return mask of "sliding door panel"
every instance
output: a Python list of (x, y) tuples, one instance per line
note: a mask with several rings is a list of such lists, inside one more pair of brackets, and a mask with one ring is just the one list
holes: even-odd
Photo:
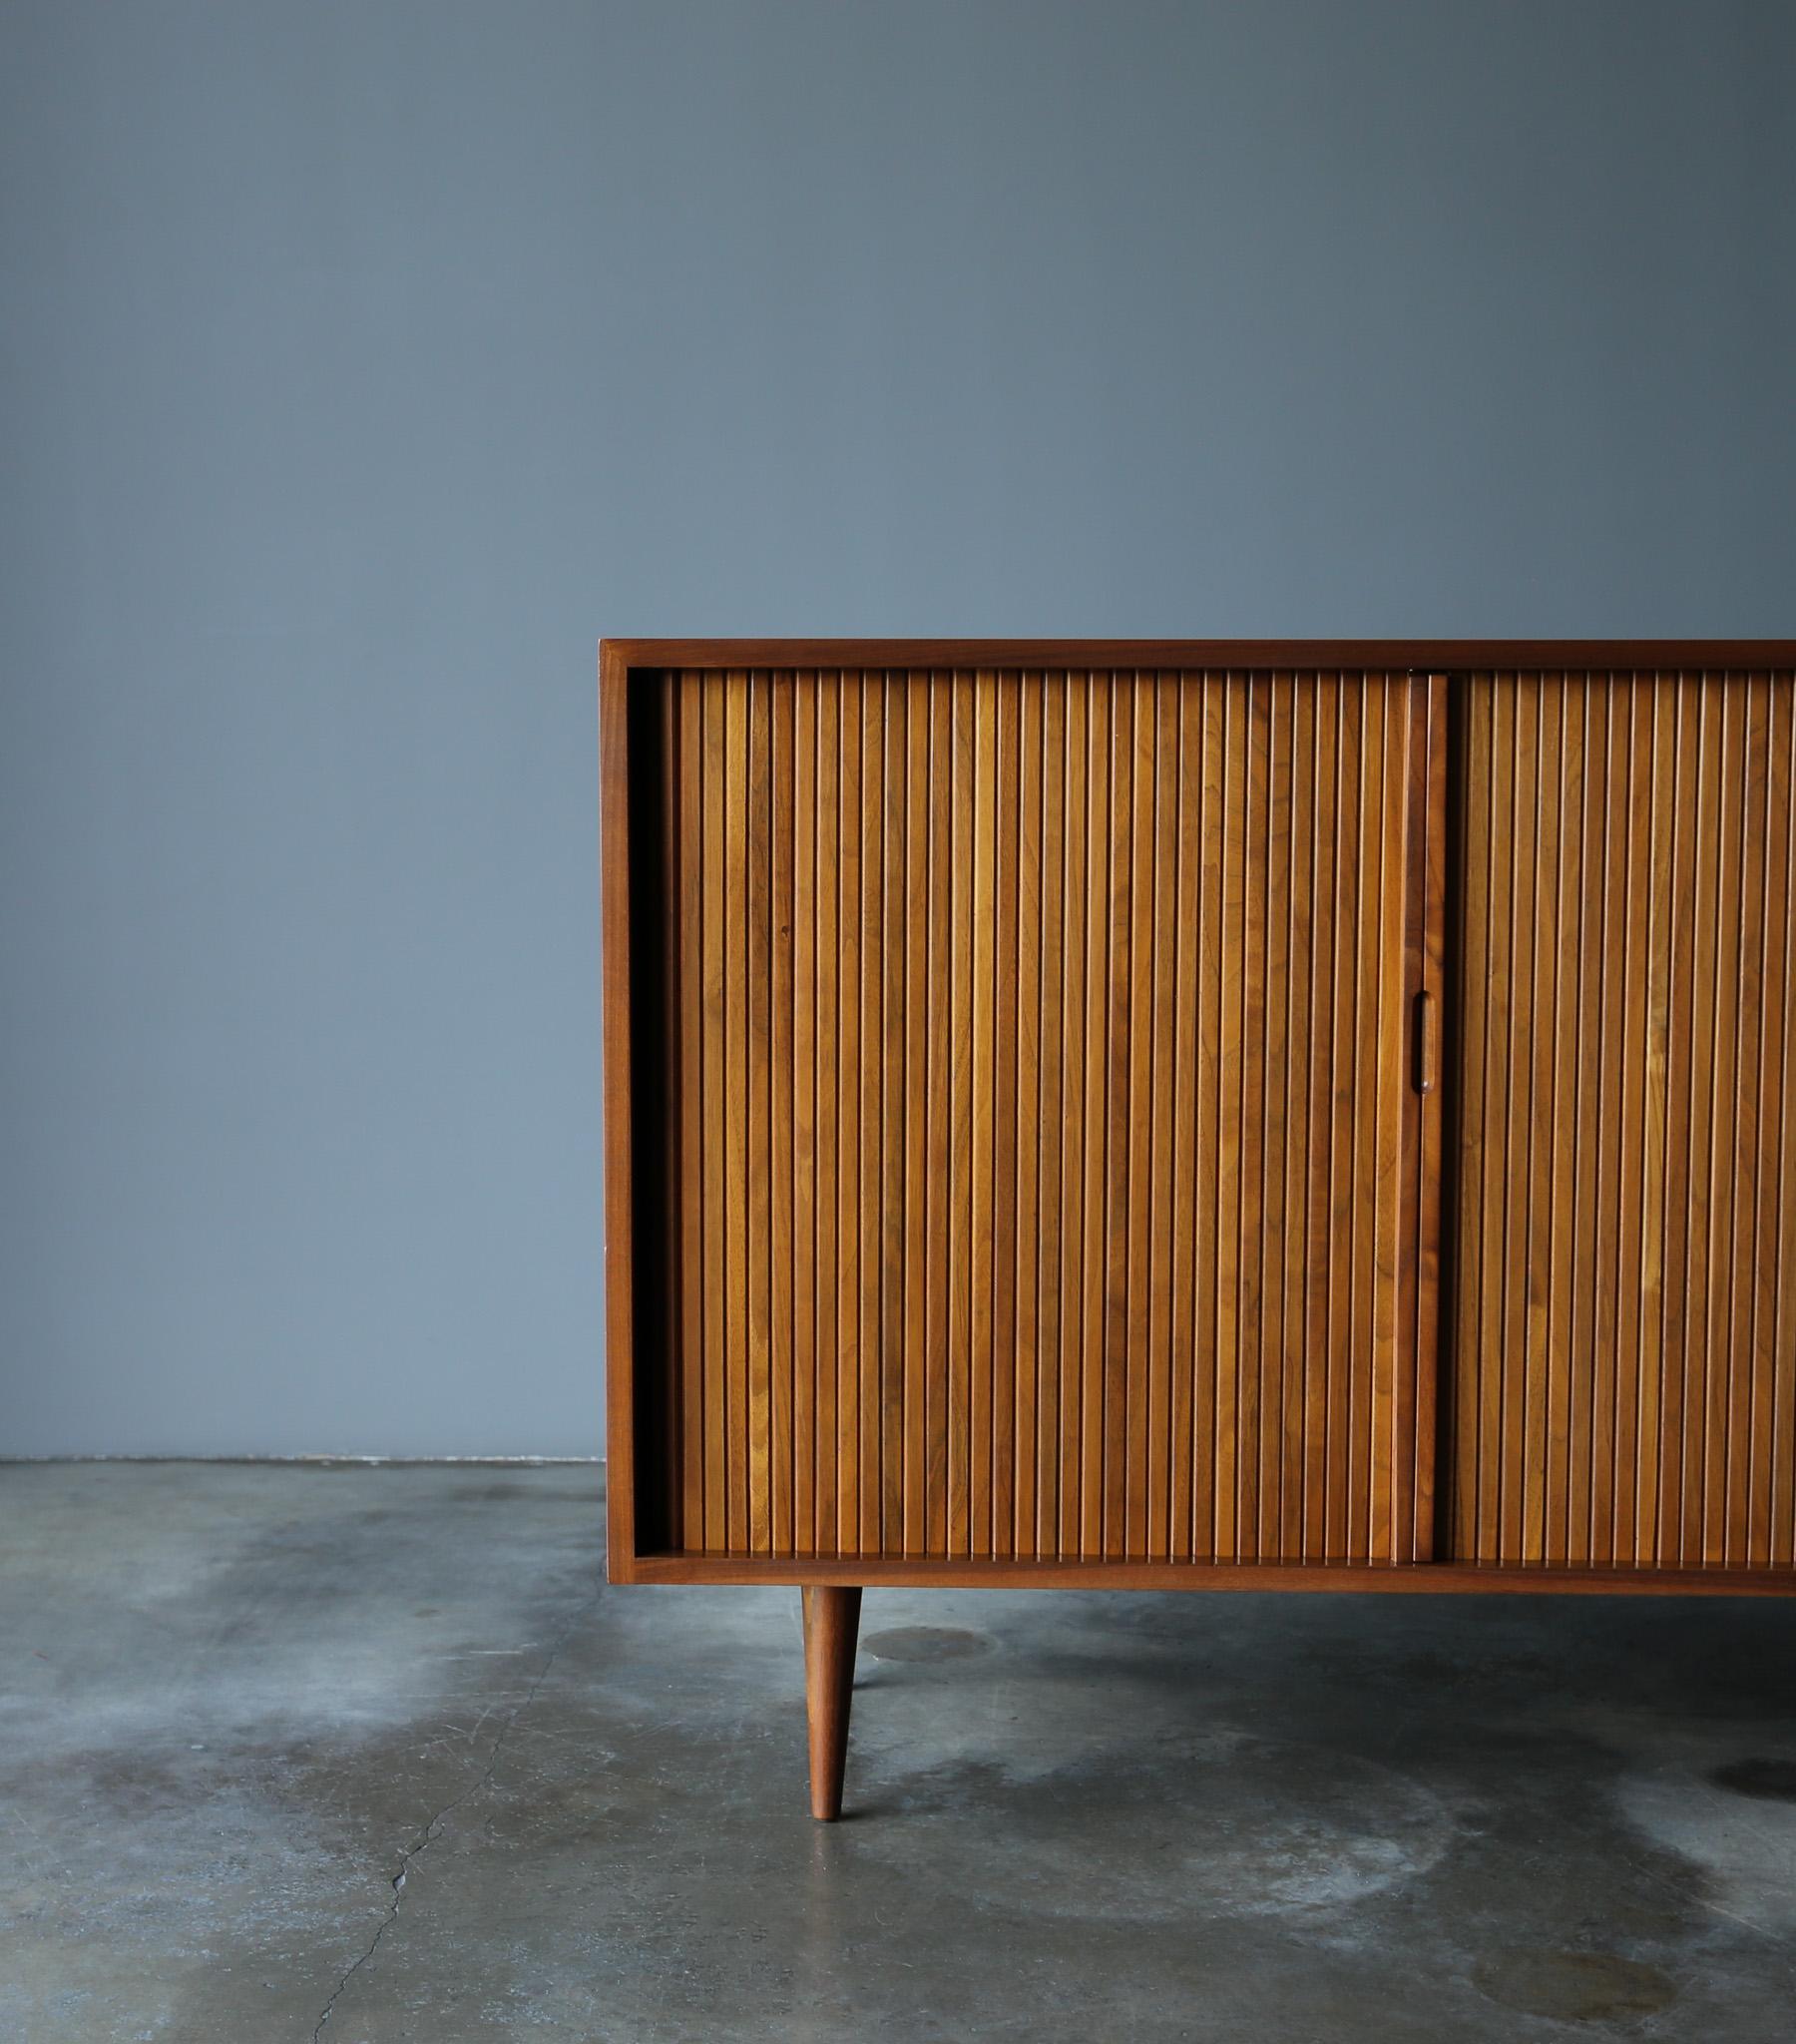
[(658, 694), (642, 731), (660, 793), (657, 1053), (667, 1074), (637, 1141), (665, 1158), (666, 1332), (639, 1360), (636, 1406), (664, 1444), (665, 1495), (643, 1501), (673, 1551), (693, 1556), (1402, 1561), (1430, 1543), (1433, 1260), (1421, 1255), (1433, 1096), (1421, 1092), (1424, 985), (1442, 874), (1430, 893), (1425, 824), (1441, 731), (1440, 686), (1387, 674), (978, 670), (678, 671), (633, 678)]
[(1458, 920), (1449, 1540), (1456, 1559), (1555, 1566), (1786, 1568), (1796, 1565), (1796, 1113), (1791, 1113), (1796, 952), (1791, 943), (1796, 685), (1790, 674), (1489, 674), (1465, 682), (1454, 872)]

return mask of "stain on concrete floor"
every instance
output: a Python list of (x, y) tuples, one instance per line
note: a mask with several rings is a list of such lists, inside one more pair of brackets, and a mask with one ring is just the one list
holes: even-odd
[(0, 1468), (0, 2030), (7, 2043), (396, 2044), (396, 2040), (1123, 2039), (1332, 2044), (1594, 2038), (1783, 2044), (1796, 1974), (1796, 1603), (868, 1591), (844, 1824), (807, 1818), (796, 1592), (602, 1588), (598, 1472), (437, 1467), (15, 1464)]
[(1664, 2010), (1678, 1997), (1675, 1981), (1660, 1969), (1605, 1953), (1585, 1951), (1526, 1950), (1502, 1952), (1480, 1959), (1472, 1970), (1475, 1984), (1492, 1999), (1509, 2008), (1570, 2023), (1617, 2024)]
[(987, 1652), (991, 1643), (982, 1633), (962, 1628), (931, 1626), (902, 1626), (869, 1633), (863, 1629), (859, 1642), (859, 1654), (879, 1661), (926, 1662), (963, 1658)]

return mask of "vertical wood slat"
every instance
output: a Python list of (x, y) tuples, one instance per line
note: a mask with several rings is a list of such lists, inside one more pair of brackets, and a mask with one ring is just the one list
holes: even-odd
[(1145, 1552), (1153, 1559), (1168, 1555), (1176, 1512), (1175, 1445), (1188, 1425), (1188, 1397), (1181, 1412), (1174, 1385), (1183, 1379), (1172, 1352), (1175, 1307), (1174, 1141), (1178, 1103), (1175, 1066), (1177, 971), (1183, 933), (1178, 923), (1178, 836), (1181, 760), (1177, 717), (1180, 693), (1176, 679), (1156, 674), (1152, 684), (1154, 733), (1153, 817), (1154, 851), (1150, 930), (1171, 928), (1171, 940), (1152, 944), (1152, 1044), (1145, 1110), (1151, 1117), (1149, 1166), (1151, 1213), (1147, 1229), (1149, 1259), (1146, 1408), (1142, 1420), (1145, 1460)]
[(817, 684), (814, 675), (797, 675), (792, 682), (793, 710), (791, 823), (792, 893), (790, 932), (792, 967), (791, 1065), (792, 1161), (790, 1186), (792, 1350), (791, 1355), (792, 1454), (791, 1552), (815, 1549), (816, 1479), (816, 1390), (818, 1311), (817, 1266), (818, 1151), (817, 1020), (820, 959), (819, 881), (817, 855)]
[(1285, 1267), (1278, 1278), (1283, 1299), (1282, 1408), (1280, 1419), (1280, 1513), (1271, 1551), (1285, 1553), (1303, 1550), (1309, 1474), (1304, 1359), (1307, 1354), (1313, 1118), (1311, 1055), (1316, 934), (1319, 789), (1316, 783), (1317, 690), (1293, 680), (1290, 816), (1291, 848), (1289, 898), (1286, 907), (1288, 958), (1287, 1054), (1284, 1061), (1286, 1106), (1286, 1162)]
[(929, 985), (926, 1226), (928, 1287), (925, 1407), (926, 1467), (924, 1477), (925, 1554), (947, 1553), (947, 1438), (949, 1425), (945, 1363), (948, 1351), (949, 1244), (953, 1226), (950, 1210), (950, 1071), (952, 1042), (948, 1001), (941, 993), (949, 984), (952, 840), (952, 702), (950, 678), (933, 674), (926, 683), (929, 713), (929, 838), (928, 981)]
[(746, 688), (746, 801), (743, 888), (745, 900), (745, 1097), (742, 1104), (746, 1159), (743, 1225), (745, 1278), (746, 1514), (748, 1547), (755, 1552), (771, 1552), (771, 1354), (772, 1206), (770, 1184), (773, 1131), (771, 1104), (772, 953), (771, 932), (771, 677), (750, 673)]
[(1054, 1542), (1046, 1551), (1077, 1558), (1082, 1552), (1082, 1506), (1086, 1419), (1081, 1360), (1086, 1338), (1084, 1194), (1087, 1139), (1086, 1009), (1089, 787), (1089, 691), (1087, 677), (1068, 675), (1065, 690), (1061, 955), (1062, 1029), (1059, 1100), (1047, 1110), (1057, 1116), (1061, 1140), (1058, 1203), (1059, 1341), (1058, 1522)]
[(1767, 1566), (1781, 1559), (1774, 1529), (1791, 1524), (1792, 1473), (1796, 1460), (1796, 1388), (1775, 1365), (1796, 1333), (1796, 1257), (1783, 1248), (1796, 1221), (1796, 1195), (1790, 1180), (1796, 1164), (1796, 1113), (1791, 1112), (1793, 1026), (1787, 992), (1796, 973), (1796, 949), (1789, 924), (1796, 907), (1796, 691), (1768, 689), (1767, 880), (1760, 992), (1766, 1023), (1760, 1066), (1761, 1113), (1757, 1269), (1779, 1274), (1754, 1293), (1757, 1312), (1753, 1373), (1752, 1524), (1748, 1565)]
[(947, 1525), (946, 1554), (964, 1556), (971, 1551), (973, 1254), (972, 1229), (972, 1055), (974, 831), (973, 801), (974, 696), (971, 677), (956, 673), (949, 680), (950, 746), (947, 781), (950, 835), (948, 956), (950, 977), (938, 991), (949, 1016), (949, 1147), (945, 1190), (947, 1207), (948, 1342), (944, 1360), (946, 1377)]
[(1019, 1023), (1020, 933), (1020, 852), (1019, 688), (1012, 678), (994, 679), (992, 873), (994, 905), (992, 988), (993, 1110), (991, 1149), (993, 1219), (991, 1253), (993, 1396), (991, 1552), (1008, 1557), (1017, 1552), (1015, 1524), (1024, 1351), (1016, 1333), (1019, 1295), (1017, 1229), (1018, 1157), (1021, 1111)]
[(922, 1552), (926, 1541), (928, 1447), (925, 1421), (929, 1336), (928, 1135), (929, 959), (929, 689), (926, 684), (898, 691), (905, 737), (906, 794), (903, 925), (905, 958), (904, 1087), (904, 1326), (902, 1523), (886, 1532), (904, 1552)]
[(766, 1163), (768, 1211), (768, 1383), (767, 1400), (769, 1508), (768, 1543), (773, 1553), (793, 1552), (795, 1368), (789, 1360), (775, 1368), (771, 1358), (794, 1358), (796, 1341), (793, 1282), (795, 1218), (792, 1196), (797, 1115), (793, 1092), (793, 1048), (796, 1009), (792, 936), (795, 853), (794, 765), (795, 691), (789, 677), (774, 675), (769, 693), (770, 759), (769, 763), (767, 939), (769, 956), (768, 1096), (769, 1139)]
[(1790, 937), (1796, 676), (1647, 673), (1475, 677), (1467, 684), (1465, 821), (1456, 880), (1463, 921), (1452, 1407), (1459, 1417), (1450, 1527), (1450, 1558), (1530, 1566), (1789, 1568), (1796, 1559), (1796, 1501), (1790, 1481), (1796, 1352), (1791, 1340), (1791, 1028), (1796, 968)]
[(863, 685), (860, 674), (844, 674), (837, 684), (840, 808), (835, 817), (837, 902), (837, 1063), (835, 1094), (837, 1145), (836, 1229), (836, 1334), (832, 1352), (836, 1425), (833, 1547), (824, 1551), (851, 1553), (858, 1550), (860, 1526), (860, 1351), (863, 1298), (861, 1218), (864, 1129), (862, 1118), (862, 844), (864, 817), (861, 766)]
[(747, 1387), (748, 1272), (747, 1207), (749, 1086), (747, 1068), (747, 1011), (750, 977), (747, 958), (748, 794), (748, 679), (738, 672), (724, 680), (724, 794), (726, 821), (721, 901), (724, 1040), (718, 1091), (720, 1131), (714, 1123), (706, 1134), (722, 1145), (724, 1170), (721, 1219), (725, 1243), (725, 1287), (721, 1317), (721, 1364), (724, 1382), (725, 1502), (724, 1545), (743, 1552), (749, 1548), (748, 1463), (751, 1435)]
[(882, 1059), (880, 1110), (882, 1141), (879, 1204), (881, 1264), (878, 1360), (877, 1519), (879, 1544), (903, 1551), (907, 1364), (906, 1276), (911, 1233), (905, 1191), (908, 1157), (905, 1115), (910, 1015), (908, 1007), (909, 811), (909, 735), (904, 691), (887, 680), (882, 690), (881, 715), (885, 777), (882, 854), (879, 875)]
[(1062, 1413), (1061, 1354), (1061, 1272), (1063, 1257), (1060, 1196), (1064, 1123), (1060, 1112), (1064, 1031), (1064, 802), (1068, 683), (1064, 675), (1050, 675), (1043, 680), (1039, 799), (1039, 1040), (1036, 1106), (1036, 1208), (1041, 1224), (1037, 1239), (1037, 1434), (1035, 1506), (1028, 1552), (1051, 1553), (1057, 1549), (1060, 1522)]
[(678, 1538), (695, 1554), (1395, 1561), (1415, 1554), (1422, 1395), (1411, 1377), (1420, 1106), (1406, 1032), (1426, 926), (1409, 791), (1429, 726), (1404, 675), (957, 671), (680, 673), (667, 730), (676, 901), (672, 1127), (680, 1281), (674, 1453)]
[(1437, 674), (1412, 684), (1414, 739), (1419, 756), (1413, 761), (1410, 823), (1412, 871), (1419, 879), (1419, 992), (1432, 1007), (1413, 1015), (1412, 1056), (1432, 1071), (1432, 1086), (1424, 1094), (1412, 1138), (1406, 1125), (1406, 1177), (1415, 1190), (1414, 1267), (1405, 1306), (1414, 1329), (1415, 1364), (1407, 1378), (1416, 1396), (1413, 1413), (1399, 1411), (1393, 1431), (1393, 1452), (1401, 1458), (1407, 1429), (1410, 1446), (1410, 1488), (1398, 1519), (1411, 1525), (1413, 1559), (1431, 1561), (1437, 1549), (1437, 1498), (1452, 1474), (1437, 1467), (1438, 1427), (1447, 1410), (1439, 1382), (1445, 1261), (1442, 1235), (1449, 1203), (1443, 1177), (1449, 1017), (1449, 850), (1453, 832), (1449, 763), (1449, 679)]
[(861, 950), (859, 1112), (862, 1145), (857, 1230), (861, 1277), (855, 1402), (858, 1429), (846, 1448), (856, 1459), (858, 1519), (844, 1536), (850, 1551), (878, 1551), (880, 1545), (883, 1321), (887, 1247), (880, 1221), (885, 1185), (886, 1135), (883, 1113), (890, 1046), (884, 1018), (884, 839), (889, 797), (884, 748), (884, 676), (876, 673), (861, 676), (861, 746), (859, 941)]
[(1016, 1053), (1014, 1124), (1016, 1132), (1014, 1332), (1016, 1372), (1012, 1526), (1007, 1553), (1023, 1556), (1038, 1552), (1044, 1385), (1039, 1283), (1043, 1221), (1040, 1194), (1043, 1135), (1040, 1114), (1045, 997), (1042, 956), (1044, 931), (1043, 872), (1047, 852), (1041, 827), (1046, 751), (1042, 724), (1046, 686), (1042, 677), (1024, 674), (1014, 686), (1018, 801), (1016, 845), (1015, 928), (1017, 965), (1015, 989)]
[(812, 1219), (814, 1246), (813, 1376), (814, 1505), (808, 1539), (799, 1551), (830, 1554), (836, 1548), (838, 1279), (838, 1061), (840, 855), (839, 851), (841, 688), (839, 678), (825, 675), (815, 678), (816, 811), (811, 820), (817, 895), (814, 1101), (816, 1173)]

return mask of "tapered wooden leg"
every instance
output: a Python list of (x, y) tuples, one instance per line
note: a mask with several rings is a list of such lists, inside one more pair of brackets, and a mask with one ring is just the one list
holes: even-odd
[(862, 1592), (858, 1587), (820, 1586), (802, 1588), (811, 1809), (814, 1818), (830, 1822), (840, 1815), (857, 1635)]

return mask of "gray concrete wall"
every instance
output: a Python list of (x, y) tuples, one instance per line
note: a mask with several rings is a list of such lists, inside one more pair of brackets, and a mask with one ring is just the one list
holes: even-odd
[(595, 1452), (601, 1423), (600, 1113), (593, 649), (604, 632), (1796, 633), (1796, 7), (1664, 0), (1240, 0), (1240, 4), (481, 0), (2, 0), (0, 37), (0, 1451)]

